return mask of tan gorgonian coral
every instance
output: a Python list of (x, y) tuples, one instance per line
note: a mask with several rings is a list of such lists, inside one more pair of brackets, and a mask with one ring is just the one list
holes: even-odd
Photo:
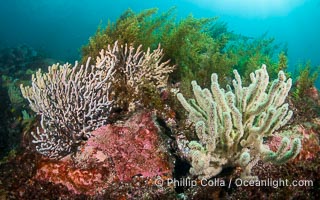
[(62, 65), (58, 63), (50, 66), (47, 73), (43, 73), (40, 68), (32, 78), (32, 86), (20, 86), (23, 97), (27, 99), (32, 110), (41, 117), (41, 128), (38, 127), (36, 133), (32, 132), (33, 140), (37, 151), (42, 154), (51, 158), (60, 158), (68, 154), (78, 146), (85, 138), (90, 137), (90, 132), (107, 123), (112, 102), (109, 97), (112, 76), (116, 60), (112, 57), (107, 57), (97, 62), (97, 65), (90, 65), (90, 57), (87, 61), (86, 65), (79, 66), (77, 62), (73, 68), (69, 63)]
[(293, 113), (289, 109), (288, 105), (285, 101), (292, 84), (291, 79), (286, 80), (284, 72), (280, 71), (277, 79), (273, 81), (268, 90), (269, 78), (265, 64), (262, 68), (250, 74), (251, 84), (243, 88), (240, 76), (236, 70), (234, 70), (235, 78), (233, 81), (233, 89), (229, 86), (225, 89), (220, 88), (217, 74), (212, 74), (211, 79), (211, 92), (208, 88), (203, 89), (194, 81), (192, 81), (193, 90), (195, 98), (187, 101), (181, 93), (177, 94), (178, 99), (189, 114), (189, 119), (195, 126), (196, 134), (199, 141), (179, 140), (178, 144), (181, 150), (190, 161), (192, 166), (190, 170), (191, 174), (201, 177), (209, 178), (218, 174), (226, 167), (232, 167), (239, 166), (243, 168), (242, 178), (257, 178), (251, 175), (251, 168), (261, 159), (266, 162), (271, 162), (277, 164), (281, 164), (296, 156), (300, 152), (301, 146), (301, 141), (297, 138), (294, 139), (289, 150), (290, 140), (284, 136), (276, 152), (272, 151), (268, 146), (264, 144), (264, 138), (271, 136), (280, 128), (284, 126), (290, 119)]
[(159, 91), (162, 89), (167, 87), (168, 78), (170, 73), (174, 70), (175, 66), (169, 65), (170, 60), (162, 62), (162, 59), (164, 55), (163, 50), (159, 47), (151, 52), (149, 47), (146, 53), (141, 50), (141, 45), (136, 49), (132, 46), (127, 44), (119, 46), (117, 42), (113, 46), (109, 45), (107, 49), (100, 51), (100, 56), (95, 60), (98, 62), (107, 57), (116, 57), (115, 72), (112, 85), (113, 99), (118, 106), (124, 109), (134, 110), (137, 103), (140, 104), (143, 98), (149, 98), (144, 95), (144, 90), (148, 89), (154, 91)]

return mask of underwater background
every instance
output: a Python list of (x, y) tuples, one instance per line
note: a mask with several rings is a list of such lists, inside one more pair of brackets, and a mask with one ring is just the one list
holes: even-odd
[(51, 57), (59, 60), (72, 62), (80, 58), (80, 50), (81, 46), (87, 43), (89, 37), (95, 33), (97, 26), (101, 23), (106, 25), (108, 20), (115, 21), (119, 15), (129, 8), (136, 12), (155, 7), (159, 8), (159, 13), (163, 12), (174, 6), (177, 6), (177, 20), (193, 13), (195, 18), (219, 16), (219, 20), (226, 22), (229, 30), (250, 37), (258, 37), (265, 33), (269, 36), (275, 38), (277, 42), (286, 44), (288, 49), (289, 70), (294, 70), (298, 63), (304, 62), (310, 60), (314, 66), (320, 65), (320, 58), (318, 54), (320, 51), (320, 42), (319, 38), (320, 32), (320, 14), (318, 11), (320, 7), (320, 2), (317, 0), (307, 0), (257, 1), (249, 0), (241, 1), (233, 0), (221, 1), (200, 0), (202, 1), (181, 0), (143, 1), (135, 0), (125, 1), (85, 0), (75, 1), (71, 0), (67, 1), (61, 0), (40, 0), (36, 1), (20, 0), (15, 0), (9, 1), (1, 0), (0, 15), (0, 47), (10, 47), (22, 44), (26, 44), (36, 49), (40, 49)]
[[(126, 0), (0, 0), (0, 199), (238, 199), (259, 198), (319, 199), (320, 195), (320, 36), (320, 0), (162, 0), (156, 1)], [(251, 111), (243, 109), (241, 91), (249, 95), (243, 102), (247, 101)], [(242, 180), (255, 179), (253, 187), (242, 186)], [(298, 181), (299, 187), (281, 185), (283, 180), (291, 182)], [(245, 132), (242, 142), (236, 140), (241, 131)], [(211, 133), (218, 130), (219, 125), (220, 136), (213, 137)], [(262, 188), (256, 178), (267, 181)], [(210, 146), (213, 140), (218, 140), (216, 149)], [(266, 152), (259, 149), (257, 144), (266, 147)], [(201, 180), (208, 181), (212, 184), (201, 185)], [(232, 104), (239, 109), (239, 114), (234, 112)], [(215, 92), (220, 95), (222, 100), (215, 96)], [(212, 125), (215, 118), (218, 125)], [(211, 90), (201, 90), (200, 86)], [(226, 106), (231, 108), (223, 112)]]

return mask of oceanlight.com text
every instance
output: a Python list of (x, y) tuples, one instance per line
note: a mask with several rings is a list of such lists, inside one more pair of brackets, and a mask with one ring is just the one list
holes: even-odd
[(197, 179), (197, 180), (189, 178), (185, 178), (175, 179), (175, 178), (163, 180), (160, 176), (154, 182), (154, 184), (158, 186), (162, 186), (167, 185), (177, 187), (191, 187), (200, 186), (207, 187), (205, 186), (214, 187), (223, 187), (228, 186), (226, 187), (231, 188), (232, 186), (241, 187), (270, 187), (274, 188), (283, 187), (312, 187), (313, 185), (313, 181), (311, 180), (295, 180), (291, 181), (287, 179), (280, 179), (282, 178), (276, 179), (269, 178), (265, 179), (254, 179), (250, 180), (246, 179), (241, 179), (241, 178), (225, 180), (220, 178), (206, 179)]

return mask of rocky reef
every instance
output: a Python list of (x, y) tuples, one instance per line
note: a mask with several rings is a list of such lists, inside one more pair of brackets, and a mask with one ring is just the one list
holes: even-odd
[(274, 39), (264, 36), (253, 39), (229, 31), (226, 24), (215, 18), (198, 19), (190, 16), (177, 22), (173, 15), (175, 8), (157, 16), (157, 9), (151, 9), (136, 13), (129, 9), (114, 23), (109, 23), (105, 28), (99, 27), (96, 33), (82, 49), (82, 60), (73, 65), (42, 57), (40, 53), (25, 45), (0, 51), (1, 92), (0, 140), (2, 159), (0, 163), (0, 199), (7, 199), (246, 199), (250, 198), (269, 199), (319, 199), (320, 171), (320, 108), (319, 92), (315, 86), (316, 74), (308, 62), (295, 78), (286, 71), (288, 63), (286, 52), (274, 43)]

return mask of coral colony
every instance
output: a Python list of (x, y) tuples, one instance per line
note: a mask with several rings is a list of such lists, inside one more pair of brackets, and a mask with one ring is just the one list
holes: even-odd
[(211, 92), (207, 89), (202, 89), (194, 80), (192, 83), (195, 99), (192, 99), (188, 102), (181, 93), (177, 94), (178, 99), (189, 114), (189, 120), (194, 123), (197, 136), (200, 141), (180, 141), (180, 148), (188, 148), (186, 155), (190, 160), (192, 167), (189, 173), (202, 177), (209, 178), (218, 174), (222, 171), (223, 167), (239, 165), (244, 169), (242, 175), (243, 178), (255, 178), (250, 175), (252, 167), (257, 163), (260, 158), (266, 162), (269, 161), (276, 164), (281, 164), (296, 156), (299, 152), (301, 148), (301, 141), (297, 138), (293, 140), (290, 150), (287, 150), (290, 144), (289, 138), (284, 137), (277, 152), (271, 151), (268, 146), (263, 144), (263, 137), (270, 136), (277, 130), (288, 122), (292, 116), (292, 111), (288, 111), (288, 104), (284, 102), (292, 84), (291, 79), (286, 80), (284, 73), (281, 70), (278, 75), (278, 79), (273, 81), (268, 91), (269, 78), (265, 64), (262, 68), (250, 74), (251, 84), (247, 87), (242, 87), (241, 77), (236, 70), (234, 70), (235, 80), (233, 80), (234, 92), (229, 85), (226, 90), (219, 87), (217, 74), (212, 74), (211, 79)]
[(90, 57), (85, 65), (79, 66), (77, 62), (73, 68), (70, 64), (59, 65), (55, 64), (49, 67), (48, 73), (42, 74), (40, 68), (36, 75), (32, 77), (32, 87), (21, 85), (21, 91), (23, 95), (29, 102), (32, 110), (41, 116), (41, 130), (37, 127), (37, 133), (32, 133), (37, 151), (42, 154), (52, 158), (64, 156), (70, 153), (74, 145), (78, 144), (85, 138), (89, 136), (91, 131), (105, 124), (108, 117), (112, 102), (109, 98), (110, 81), (115, 63), (115, 59), (111, 57), (106, 57), (95, 65), (90, 65)]
[[(271, 86), (268, 90), (269, 78), (265, 65), (250, 75), (252, 83), (247, 87), (243, 87), (240, 76), (236, 70), (233, 82), (234, 92), (229, 85), (226, 90), (219, 87), (217, 74), (211, 74), (211, 92), (207, 89), (202, 89), (197, 85), (196, 81), (192, 81), (193, 90), (195, 98), (188, 102), (181, 93), (176, 94), (178, 99), (189, 114), (189, 120), (195, 124), (195, 128), (199, 141), (177, 141), (181, 149), (188, 148), (187, 155), (191, 163), (190, 173), (202, 177), (209, 178), (220, 173), (223, 167), (240, 165), (244, 170), (242, 174), (243, 178), (251, 178), (251, 169), (259, 159), (278, 164), (284, 163), (298, 154), (302, 145), (298, 138), (294, 139), (289, 150), (290, 142), (288, 138), (284, 137), (277, 152), (271, 151), (263, 142), (263, 137), (270, 136), (290, 120), (292, 113), (288, 108), (288, 104), (284, 102), (292, 84), (291, 79), (286, 80), (284, 73), (280, 71), (277, 79), (272, 82)], [(107, 51), (101, 50), (96, 65), (90, 65), (90, 57), (85, 65), (71, 67), (70, 64), (61, 65), (57, 64), (50, 67), (48, 73), (42, 74), (40, 70), (32, 78), (32, 87), (21, 85), (22, 94), (28, 100), (33, 111), (41, 116), (41, 130), (37, 127), (37, 133), (32, 133), (38, 152), (51, 158), (60, 158), (70, 153), (74, 147), (90, 136), (91, 131), (105, 124), (113, 102), (110, 98), (113, 83), (117, 82), (115, 74), (121, 70), (125, 75), (128, 84), (137, 93), (143, 80), (155, 80), (156, 87), (163, 87), (167, 79), (167, 75), (173, 68), (167, 65), (168, 62), (160, 63), (162, 51), (158, 48), (152, 53), (142, 53), (139, 47), (135, 52), (133, 47), (121, 46), (124, 51), (122, 61), (119, 57), (119, 47), (116, 42), (113, 48), (109, 47)], [(122, 69), (114, 69), (118, 62), (126, 63)]]
[[(109, 44), (108, 50), (101, 50), (100, 56), (97, 57), (95, 65), (90, 65), (90, 56), (85, 65), (79, 66), (77, 62), (73, 68), (70, 64), (59, 65), (55, 64), (50, 67), (47, 73), (42, 73), (40, 69), (36, 74), (32, 76), (32, 86), (25, 86), (21, 85), (21, 91), (23, 95), (29, 102), (32, 110), (41, 116), (41, 129), (37, 127), (37, 133), (32, 133), (37, 151), (42, 154), (51, 158), (60, 158), (68, 154), (78, 146), (82, 141), (90, 136), (91, 131), (106, 124), (113, 102), (118, 104), (125, 99), (113, 96), (113, 100), (110, 100), (112, 91), (112, 84), (126, 83), (134, 92), (131, 96), (134, 96), (140, 92), (139, 88), (145, 81), (154, 84), (156, 88), (165, 87), (168, 77), (168, 73), (173, 70), (173, 66), (168, 65), (168, 62), (160, 62), (163, 54), (160, 46), (150, 54), (150, 48), (146, 53), (142, 52), (140, 47), (136, 50), (131, 46), (118, 46), (117, 41), (112, 48)], [(133, 105), (140, 99), (135, 99), (129, 103)]]

